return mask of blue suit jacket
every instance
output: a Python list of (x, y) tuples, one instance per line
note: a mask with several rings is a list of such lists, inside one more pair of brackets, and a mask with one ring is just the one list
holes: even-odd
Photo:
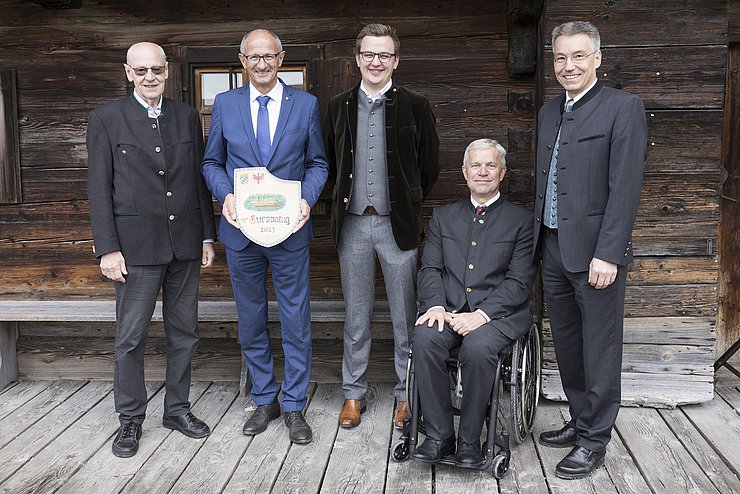
[[(270, 154), (267, 163), (262, 162), (254, 133), (250, 109), (249, 84), (220, 94), (215, 97), (209, 136), (201, 169), (209, 190), (222, 205), (228, 193), (233, 193), (233, 177), (235, 168), (265, 166), (275, 176), (284, 179), (302, 181), (302, 196), (312, 208), (316, 202), (328, 176), (328, 166), (323, 143), (318, 104), (315, 97), (305, 92), (285, 85), (280, 81), (283, 86), (283, 100)], [(222, 217), (220, 222), (219, 233), (220, 241), (232, 250), (242, 250), (251, 242), (241, 231), (230, 224)], [(305, 247), (314, 237), (310, 219), (301, 229), (294, 233), (280, 245), (291, 251)]]

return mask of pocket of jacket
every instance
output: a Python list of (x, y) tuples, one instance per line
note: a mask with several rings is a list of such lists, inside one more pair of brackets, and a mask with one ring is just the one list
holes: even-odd
[(597, 134), (599, 135), (595, 135), (586, 137), (580, 139), (579, 138), (577, 142), (580, 143), (592, 140), (603, 138), (605, 137), (605, 134)]
[(421, 186), (420, 186), (409, 189), (409, 193), (411, 198), (411, 202), (413, 203), (420, 202), (423, 200), (423, 191)]

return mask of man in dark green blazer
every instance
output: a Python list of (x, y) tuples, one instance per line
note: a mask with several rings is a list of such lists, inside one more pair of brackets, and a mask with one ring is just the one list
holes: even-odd
[(367, 386), (367, 372), (371, 342), (370, 324), (374, 300), (376, 258), (380, 265), (387, 292), (395, 343), (394, 364), (398, 380), (395, 389), (397, 404), (394, 426), (400, 430), (404, 418), (410, 417), (405, 400), (405, 377), (410, 333), (416, 317), (416, 298), (414, 282), (417, 268), (417, 247), (422, 238), (422, 202), (429, 195), (439, 174), (439, 141), (430, 102), (424, 97), (395, 84), (391, 77), (400, 60), (400, 43), (393, 27), (374, 23), (363, 27), (356, 40), (355, 59), (363, 80), (356, 87), (332, 97), (324, 131), (331, 184), (333, 180), (331, 221), (333, 242), (338, 251), (346, 313), (344, 329), (343, 386), (345, 401), (338, 420), (341, 427), (352, 428), (360, 424), (360, 414), (364, 411)]
[(188, 399), (191, 376), (191, 361), (199, 342), (197, 309), (200, 269), (211, 265), (215, 255), (212, 243), (216, 236), (211, 197), (200, 173), (203, 139), (199, 118), (195, 110), (188, 105), (162, 97), (168, 73), (166, 57), (161, 47), (147, 42), (134, 44), (128, 51), (124, 72), (135, 87), (132, 94), (96, 109), (90, 114), (87, 132), (88, 166), (88, 191), (95, 254), (100, 260), (101, 273), (115, 283), (117, 326), (114, 363), (114, 387), (115, 405), (121, 425), (112, 445), (113, 455), (128, 458), (137, 453), (147, 402), (144, 375), (144, 353), (149, 325), (158, 295), (162, 291), (164, 324), (167, 343), (167, 362), (163, 425), (194, 438), (202, 438), (210, 433), (208, 426), (191, 413)]

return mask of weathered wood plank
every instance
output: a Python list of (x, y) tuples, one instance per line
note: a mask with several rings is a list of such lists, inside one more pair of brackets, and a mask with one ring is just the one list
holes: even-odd
[[(282, 465), (291, 447), (303, 447), (292, 445), (288, 435), (288, 431), (282, 417), (278, 419), (271, 421), (266, 431), (256, 436), (242, 439), (249, 444), (245, 453), (240, 459), (232, 476), (223, 491), (224, 494), (260, 492), (270, 492), (279, 474)], [(310, 386), (308, 398), (311, 399), (315, 386)]]
[[(740, 493), (740, 478), (728, 466), (720, 455), (716, 452), (714, 447), (701, 432), (703, 428), (712, 426), (704, 422), (692, 423), (686, 415), (686, 409), (697, 408), (691, 404), (679, 410), (658, 410), (660, 415), (684, 447), (688, 451), (720, 493)], [(710, 403), (706, 404), (701, 408), (712, 407), (714, 402), (718, 400), (718, 405), (722, 408), (721, 398), (716, 397)], [(733, 435), (726, 431), (721, 442), (725, 443)], [(729, 424), (723, 426), (728, 429)]]
[(617, 418), (617, 427), (625, 444), (635, 459), (652, 491), (704, 494), (719, 492), (709, 480), (703, 470), (694, 460), (664, 422), (657, 411), (644, 408), (622, 408)]
[[(152, 456), (172, 431), (161, 426), (161, 418), (163, 414), (164, 404), (165, 387), (162, 387), (157, 394), (152, 397), (147, 407), (147, 415), (149, 419), (142, 424), (142, 436), (138, 453), (133, 457), (125, 460), (113, 459), (119, 464), (115, 470), (115, 475), (100, 475), (108, 470), (113, 456), (111, 452), (111, 446), (114, 436), (83, 464), (81, 468), (65, 482), (56, 493), (74, 494), (84, 492), (119, 493), (124, 487), (149, 460), (154, 460)], [(189, 396), (191, 403), (195, 403), (202, 396), (209, 384), (205, 382), (196, 382), (191, 385)]]
[[(0, 450), (0, 479), (2, 492), (53, 492), (63, 484), (115, 432), (119, 423), (114, 408), (111, 382), (89, 383), (75, 394), (62, 406), (55, 408), (52, 412)], [(162, 384), (148, 385), (150, 396)]]
[[(542, 466), (535, 447), (535, 443), (539, 434), (539, 418), (536, 414), (535, 421), (536, 433), (527, 438), (524, 443), (517, 445), (514, 440), (510, 439), (511, 455), (510, 469), (504, 478), (499, 481), (499, 489), (501, 494), (513, 494), (529, 492), (548, 492), (546, 480), (543, 475)], [(510, 431), (509, 410), (511, 397), (507, 391), (500, 396), (499, 410), (505, 410), (504, 416), (506, 421), (504, 427)]]
[(367, 409), (359, 426), (353, 429), (338, 429), (332, 454), (326, 467), (326, 474), (321, 491), (330, 492), (350, 491), (358, 493), (366, 493), (377, 492), (385, 483), (389, 441), (391, 435), (394, 403), (393, 384), (370, 384), (366, 395)]
[[(433, 492), (433, 483), (432, 468), (422, 465), (410, 459), (403, 462), (396, 462), (391, 459), (388, 464), (386, 481), (385, 486), (385, 494), (419, 494)], [(397, 439), (401, 438), (401, 431), (393, 429), (390, 446), (393, 447)], [(420, 435), (420, 439), (424, 438)]]
[[(251, 400), (238, 397), (232, 401), (227, 412), (218, 422), (211, 425), (212, 431), (207, 440), (193, 458), (172, 488), (170, 492), (221, 492), (224, 488), (251, 439), (243, 435), (242, 430), (245, 419), (244, 407), (245, 401)], [(238, 394), (238, 384), (234, 383), (231, 388), (234, 393)]]
[[(648, 144), (645, 171), (646, 175), (657, 173), (674, 173), (679, 170), (688, 173), (718, 173), (720, 166), (720, 154), (722, 130), (722, 110), (651, 110), (646, 113), (648, 128)], [(686, 132), (690, 132), (696, 139), (686, 139)]]
[(17, 380), (18, 375), (17, 354), (18, 326), (17, 322), (0, 322), (0, 391), (11, 383)]
[(334, 441), (337, 435), (338, 425), (338, 416), (342, 406), (344, 398), (340, 384), (319, 384), (316, 389), (307, 408), (305, 416), (313, 431), (313, 441), (307, 445), (291, 447), (273, 487), (271, 492), (280, 493), (300, 492), (305, 494), (321, 492), (325, 470), (333, 453)]
[[(47, 386), (31, 399), (16, 408), (0, 420), (0, 449), (48, 414), (86, 384), (84, 381), (61, 380), (52, 382), (44, 381), (38, 383)], [(1, 402), (5, 405), (5, 398)]]
[(18, 409), (48, 388), (52, 382), (48, 381), (35, 381), (22, 381), (6, 389), (0, 393), (0, 418), (4, 418)]
[[(615, 2), (603, 2), (591, 0), (580, 0), (568, 2), (551, 2), (547, 4), (545, 39), (546, 43), (550, 43), (550, 33), (555, 26), (574, 19), (582, 19), (594, 22), (599, 29), (603, 46), (621, 45), (626, 46), (663, 44), (678, 45), (713, 44), (725, 44), (727, 40), (726, 2), (722, 0), (713, 0), (697, 2), (685, 2), (678, 0), (668, 0), (647, 4), (639, 0), (631, 0)], [(623, 29), (626, 22), (631, 26), (629, 30)]]
[[(166, 432), (166, 437), (149, 459), (135, 474), (121, 492), (126, 493), (157, 492), (168, 492), (185, 469), (192, 458), (208, 439), (195, 440), (176, 432), (171, 433), (162, 427), (160, 422), (159, 428)], [(220, 421), (232, 403), (238, 395), (238, 387), (232, 383), (211, 385), (192, 407), (193, 413), (202, 420), (209, 424), (214, 424)]]
[[(625, 319), (622, 373), (622, 403), (626, 405), (639, 405), (673, 407), (680, 404), (710, 401), (713, 395), (714, 323), (713, 318), (645, 318)], [(565, 400), (557, 368), (557, 363), (552, 342), (550, 323), (547, 319), (542, 324), (543, 350), (542, 393), (548, 399)]]
[[(623, 406), (640, 406), (660, 408), (672, 408), (680, 405), (706, 402), (711, 400), (713, 396), (711, 375), (676, 375), (664, 372), (655, 374), (622, 372), (621, 381), (621, 402)], [(559, 374), (555, 369), (542, 369), (542, 395), (548, 399), (562, 401), (566, 400)]]
[(691, 283), (716, 284), (718, 276), (718, 266), (717, 259), (706, 257), (684, 257), (680, 258), (646, 257), (641, 256), (634, 259), (629, 269), (627, 281), (628, 285), (635, 285), (686, 284)]
[(607, 447), (607, 454), (605, 458), (605, 467), (609, 474), (610, 478), (619, 493), (646, 493), (651, 491), (639, 468), (635, 463), (633, 457), (627, 449), (618, 431), (614, 430), (610, 441)]
[[(535, 447), (538, 452), (550, 493), (555, 494), (591, 494), (595, 492), (604, 493), (617, 493), (617, 489), (612, 482), (605, 468), (599, 468), (588, 478), (576, 480), (566, 480), (556, 477), (555, 468), (558, 462), (567, 454), (568, 449), (552, 448), (536, 443)], [(536, 421), (535, 434), (548, 430), (560, 429), (566, 421), (567, 407), (563, 405), (541, 400), (538, 408)], [(608, 447), (606, 455), (610, 453)]]
[(498, 489), (497, 481), (493, 476), (491, 470), (480, 471), (461, 469), (453, 466), (443, 465), (434, 465), (435, 477), (435, 486), (441, 492), (457, 493), (462, 494), (472, 492), (494, 492)]
[(723, 459), (735, 473), (740, 472), (740, 441), (735, 440), (728, 441), (728, 438), (740, 438), (740, 425), (737, 420), (738, 415), (736, 409), (720, 399), (715, 399), (701, 407), (693, 406), (688, 406), (681, 408), (695, 426)]

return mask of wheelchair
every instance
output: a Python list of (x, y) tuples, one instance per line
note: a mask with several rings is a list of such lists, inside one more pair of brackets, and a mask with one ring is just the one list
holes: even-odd
[[(530, 434), (533, 426), (540, 393), (542, 354), (541, 339), (537, 324), (535, 322), (528, 332), (500, 353), (493, 387), (489, 401), (486, 422), (487, 439), (481, 448), (485, 461), (479, 470), (491, 469), (494, 477), (501, 480), (510, 467), (510, 457), (509, 436), (513, 437), (515, 444), (522, 444)], [(408, 357), (406, 388), (407, 403), (411, 411), (411, 418), (404, 421), (402, 436), (391, 445), (391, 458), (397, 462), (406, 461), (414, 451), (418, 443), (418, 433), (425, 434), (423, 412), (419, 404), (419, 391), (414, 379), (413, 348)], [(446, 360), (449, 377), (454, 415), (459, 415), (462, 395), (461, 371), (459, 362), (455, 355)], [(508, 404), (508, 431), (504, 428), (500, 432), (498, 420), (499, 399), (501, 388), (508, 392), (510, 400)], [(455, 465), (454, 457), (444, 457), (437, 464)]]

